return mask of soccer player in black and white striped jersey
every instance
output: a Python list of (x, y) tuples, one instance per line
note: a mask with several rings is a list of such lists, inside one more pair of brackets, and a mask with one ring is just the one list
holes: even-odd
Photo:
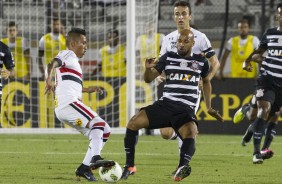
[[(192, 53), (199, 55), (204, 55), (208, 60), (211, 66), (211, 70), (208, 76), (211, 80), (216, 73), (220, 65), (217, 57), (213, 49), (209, 40), (205, 34), (195, 29), (190, 26), (190, 21), (192, 17), (192, 12), (190, 4), (186, 1), (175, 1), (173, 14), (174, 16), (174, 20), (177, 26), (177, 30), (174, 31), (165, 36), (163, 40), (160, 55), (161, 56), (168, 52), (177, 52), (176, 45), (177, 40), (179, 32), (185, 29), (191, 30), (193, 32), (194, 36), (195, 43), (192, 49)], [(161, 136), (165, 139), (177, 139), (177, 134), (170, 128), (162, 128), (160, 130)], [(181, 139), (178, 138), (178, 147), (181, 147), (182, 143)], [(199, 107), (200, 101), (199, 97), (198, 102), (197, 107)], [(194, 109), (197, 111), (197, 108)]]
[(194, 35), (192, 31), (188, 30), (183, 30), (179, 35), (177, 42), (177, 53), (173, 52), (169, 52), (160, 57), (158, 63), (154, 58), (146, 60), (145, 67), (144, 78), (145, 82), (150, 83), (164, 71), (166, 75), (166, 81), (164, 89), (164, 94), (162, 98), (151, 105), (143, 108), (134, 116), (131, 119), (127, 125), (126, 133), (124, 141), (124, 146), (126, 154), (126, 163), (123, 171), (122, 178), (126, 179), (137, 171), (134, 162), (135, 152), (135, 148), (138, 138), (138, 130), (142, 128), (155, 129), (166, 127), (172, 127), (182, 139), (183, 143), (180, 149), (180, 158), (177, 170), (174, 176), (174, 181), (179, 181), (190, 175), (191, 169), (189, 163), (195, 151), (195, 137), (198, 132), (197, 127), (197, 121), (194, 108), (195, 108), (198, 97), (198, 84), (201, 77), (203, 81), (203, 94), (208, 113), (220, 121), (223, 121), (222, 117), (211, 107), (211, 87), (210, 78), (208, 77), (209, 71), (209, 65), (206, 58), (198, 55), (192, 54), (192, 48), (194, 44)]
[(253, 142), (254, 146), (253, 159), (254, 164), (263, 164), (263, 159), (260, 152), (261, 139), (263, 135), (264, 127), (269, 116), (269, 112), (271, 111), (271, 106), (277, 106), (278, 110), (282, 105), (282, 3), (277, 4), (277, 11), (276, 18), (278, 22), (278, 27), (268, 29), (264, 34), (260, 42), (259, 46), (246, 60), (243, 64), (243, 69), (247, 71), (252, 71), (252, 67), (251, 63), (253, 55), (257, 54), (262, 56), (265, 51), (267, 52), (265, 59), (261, 62), (260, 72), (257, 80), (255, 96), (256, 95), (258, 111), (256, 120), (254, 121), (253, 130)]

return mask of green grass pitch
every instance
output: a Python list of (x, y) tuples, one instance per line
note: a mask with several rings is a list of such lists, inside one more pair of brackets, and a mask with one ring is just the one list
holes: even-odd
[[(74, 170), (80, 164), (84, 157), (88, 144), (87, 138), (79, 134), (71, 135), (0, 135), (0, 184), (53, 184), (90, 183), (83, 179), (79, 182), (75, 180)], [(192, 171), (191, 175), (183, 180), (181, 183), (202, 184), (227, 184), (231, 183), (236, 184), (281, 184), (282, 162), (282, 136), (276, 136), (271, 148), (275, 151), (274, 158), (264, 161), (263, 165), (252, 165), (252, 143), (245, 147), (240, 146), (241, 136), (225, 135), (198, 135), (196, 143), (196, 152), (191, 163)], [(136, 159), (137, 173), (126, 180), (117, 182), (127, 184), (166, 184), (175, 183), (170, 174), (175, 168), (179, 160), (177, 142), (164, 140), (159, 136), (140, 136), (136, 151)], [(103, 150), (102, 157), (117, 161), (123, 167), (125, 158), (123, 147), (123, 139), (124, 135), (112, 135)], [(94, 175), (99, 178), (97, 171), (94, 171)], [(100, 180), (95, 183), (105, 183)]]

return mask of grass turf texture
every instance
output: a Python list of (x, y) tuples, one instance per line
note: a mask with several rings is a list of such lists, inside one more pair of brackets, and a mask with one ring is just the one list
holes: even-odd
[[(78, 183), (75, 179), (74, 171), (82, 161), (88, 145), (87, 138), (78, 134), (73, 135), (0, 135), (0, 161), (1, 165), (0, 170), (0, 184), (43, 184), (90, 183), (84, 179)], [(221, 184), (236, 183), (240, 184), (245, 183), (252, 184), (263, 183), (272, 184), (281, 183), (281, 178), (279, 173), (282, 173), (282, 136), (277, 136), (271, 147), (275, 153), (273, 158), (264, 161), (263, 165), (256, 165), (252, 164), (252, 143), (245, 147), (241, 147), (241, 136), (205, 135), (200, 135), (197, 137), (196, 152), (191, 163), (192, 171), (191, 175), (183, 180), (182, 183), (205, 184)], [(117, 183), (152, 184), (166, 184), (175, 183), (170, 174), (176, 167), (179, 159), (177, 145), (177, 141), (170, 141), (164, 140), (159, 136), (140, 136), (136, 151), (136, 159), (137, 173), (126, 180), (122, 180)], [(123, 139), (124, 135), (112, 135), (105, 146), (102, 155), (103, 158), (115, 160), (123, 166), (125, 159), (125, 155), (123, 149)], [(105, 183), (99, 178), (98, 171), (94, 171), (94, 175), (100, 180), (97, 183)]]

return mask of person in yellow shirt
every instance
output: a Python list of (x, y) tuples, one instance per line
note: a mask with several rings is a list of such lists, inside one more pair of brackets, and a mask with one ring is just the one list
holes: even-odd
[[(136, 53), (137, 61), (136, 76), (141, 77), (139, 78), (143, 79), (143, 74), (145, 70), (145, 62), (147, 58), (158, 58), (160, 51), (162, 43), (163, 37), (164, 39), (164, 34), (158, 33), (155, 32), (155, 28), (153, 23), (148, 23), (144, 28), (144, 32), (148, 34), (143, 34), (137, 37), (136, 42)], [(147, 135), (152, 135), (154, 134), (154, 130), (146, 129), (145, 130), (144, 134)]]
[(145, 68), (145, 67), (144, 63), (146, 59), (147, 58), (151, 58), (155, 57), (158, 58), (160, 51), (161, 46), (163, 38), (164, 38), (164, 34), (159, 33), (155, 33), (153, 24), (148, 23), (150, 24), (147, 27), (146, 32), (149, 34), (143, 34), (137, 37), (136, 44), (136, 55), (139, 59), (140, 64), (138, 64), (142, 67), (142, 71), (140, 70), (142, 74), (142, 76)]
[[(39, 80), (44, 80), (45, 76), (45, 71), (44, 69), (51, 60), (56, 57), (57, 54), (62, 50), (66, 50), (66, 42), (65, 35), (61, 34), (62, 24), (60, 19), (56, 18), (54, 18), (51, 23), (51, 32), (46, 34), (42, 36), (39, 42), (38, 63), (41, 74)], [(60, 121), (55, 117), (54, 110), (55, 103), (54, 102), (54, 97), (50, 94), (46, 99), (46, 112), (45, 110), (46, 115), (44, 118), (44, 122), (46, 122), (46, 126), (49, 127), (60, 127), (61, 125)]]
[(17, 67), (15, 69), (15, 78), (18, 79), (28, 80), (30, 78), (31, 70), (32, 64), (31, 66), (32, 61), (30, 55), (30, 51), (28, 42), (25, 38), (18, 36), (18, 28), (15, 22), (12, 21), (8, 23), (7, 30), (7, 38), (4, 38), (0, 40), (9, 47), (14, 57), (14, 60)]
[(39, 46), (38, 61), (39, 67), (41, 74), (41, 78), (39, 79), (43, 80), (44, 78), (44, 67), (58, 54), (60, 50), (66, 50), (66, 42), (65, 35), (61, 34), (61, 28), (63, 27), (59, 18), (54, 18), (51, 23), (51, 32), (46, 34), (42, 36), (39, 42)]
[(238, 22), (238, 30), (240, 34), (239, 36), (236, 36), (229, 39), (226, 45), (226, 46), (222, 59), (221, 58), (220, 69), (219, 74), (217, 78), (220, 79), (224, 78), (224, 69), (226, 64), (226, 60), (231, 52), (230, 61), (230, 77), (233, 78), (254, 78), (256, 77), (258, 72), (257, 67), (256, 65), (252, 66), (254, 67), (252, 72), (248, 72), (242, 69), (242, 65), (243, 63), (254, 50), (258, 47), (259, 43), (259, 39), (255, 36), (249, 34), (250, 28), (250, 24), (248, 20), (244, 19)]
[(125, 44), (121, 44), (119, 41), (119, 34), (118, 30), (109, 30), (107, 34), (108, 44), (100, 49), (100, 61), (98, 61), (98, 62), (102, 68), (102, 76), (105, 77), (125, 77), (126, 75), (126, 65), (125, 52), (126, 48)]

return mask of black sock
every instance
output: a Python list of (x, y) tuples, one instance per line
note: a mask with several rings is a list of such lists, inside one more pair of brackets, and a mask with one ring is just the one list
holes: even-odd
[(264, 144), (262, 150), (264, 149), (268, 149), (269, 148), (271, 143), (273, 139), (276, 134), (275, 127), (276, 129), (276, 124), (274, 122), (270, 122), (267, 127), (266, 130)]
[(191, 138), (185, 138), (184, 140), (183, 138), (183, 143), (180, 149), (180, 159), (178, 167), (189, 164), (190, 161), (195, 152), (195, 139)]
[(249, 142), (251, 139), (253, 135), (253, 123), (251, 123), (248, 128), (244, 136), (243, 135), (243, 139), (245, 142)]
[(126, 165), (131, 167), (134, 166), (135, 147), (136, 143), (137, 145), (138, 137), (138, 131), (131, 130), (127, 128), (126, 130), (126, 134), (124, 140), (124, 147), (126, 154)]
[(249, 103), (242, 106), (242, 111), (246, 118), (247, 114), (248, 110), (249, 111), (251, 106), (250, 105)]
[(258, 154), (260, 153), (260, 149), (261, 139), (263, 135), (264, 126), (266, 121), (265, 120), (261, 118), (258, 118), (254, 121), (253, 130), (254, 131), (253, 136), (254, 152), (254, 154)]

